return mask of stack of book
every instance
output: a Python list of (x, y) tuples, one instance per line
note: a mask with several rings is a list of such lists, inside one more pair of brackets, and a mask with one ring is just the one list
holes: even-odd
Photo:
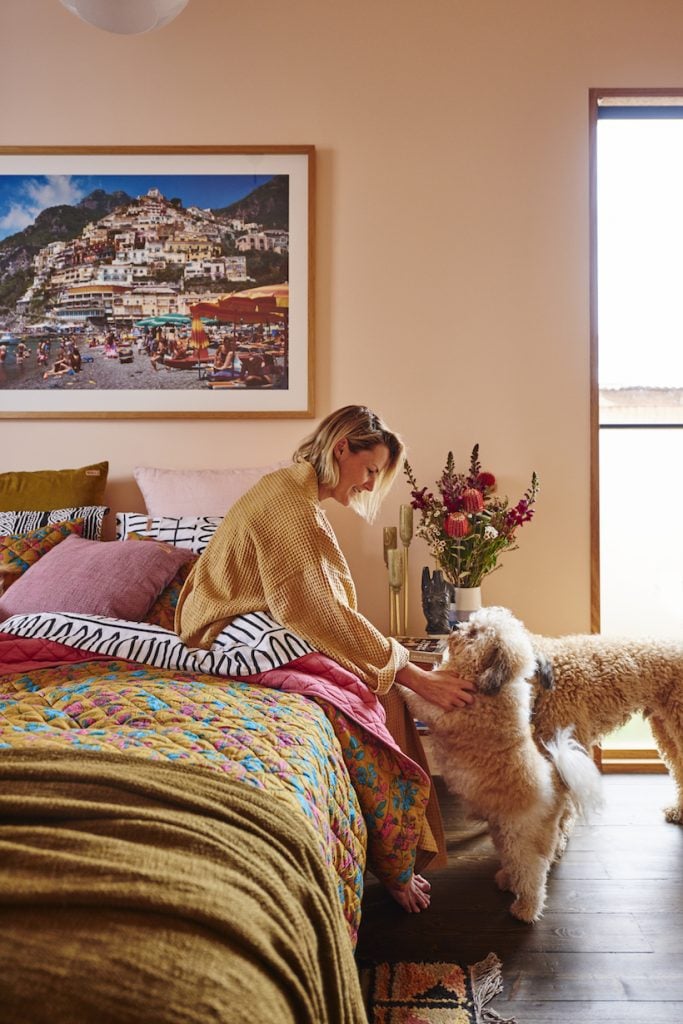
[(434, 635), (432, 636), (395, 636), (396, 640), (409, 651), (409, 659), (413, 662), (420, 663), (439, 664), (442, 660), (448, 646), (448, 635)]

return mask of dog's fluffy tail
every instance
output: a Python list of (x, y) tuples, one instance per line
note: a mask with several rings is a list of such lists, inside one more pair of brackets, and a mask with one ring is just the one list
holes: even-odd
[(600, 774), (593, 760), (584, 747), (573, 738), (573, 725), (562, 729), (558, 729), (553, 739), (544, 744), (560, 776), (570, 792), (577, 811), (582, 817), (587, 818), (602, 809), (604, 801)]

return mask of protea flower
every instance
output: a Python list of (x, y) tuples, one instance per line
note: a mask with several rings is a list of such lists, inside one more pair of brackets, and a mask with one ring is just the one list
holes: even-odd
[(449, 450), (444, 470), (437, 481), (437, 489), (433, 492), (420, 488), (409, 463), (404, 461), (404, 471), (411, 489), (412, 507), (420, 514), (415, 533), (427, 541), (432, 555), (447, 581), (457, 586), (475, 587), (480, 585), (483, 578), (497, 569), (501, 554), (517, 549), (516, 534), (521, 526), (532, 519), (538, 488), (538, 479), (533, 472), (530, 485), (521, 500), (511, 508), (507, 496), (494, 496), (497, 480), (492, 473), (482, 470), (479, 460), (479, 445), (474, 445), (467, 473), (457, 471), (453, 453)]
[(472, 513), (476, 513), (480, 511), (484, 508), (484, 499), (482, 493), (477, 489), (472, 487), (468, 487), (462, 490), (461, 497), (462, 507), (465, 512)]
[(489, 490), (496, 486), (496, 479), (494, 475), (487, 471), (483, 471), (478, 474), (477, 483), (483, 489), (487, 489)]
[(447, 535), (454, 538), (459, 538), (467, 536), (470, 531), (470, 525), (467, 516), (462, 512), (455, 512), (446, 517), (444, 524), (444, 529)]

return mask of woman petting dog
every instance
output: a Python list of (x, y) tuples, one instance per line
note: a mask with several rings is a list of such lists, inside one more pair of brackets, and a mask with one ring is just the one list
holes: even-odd
[[(294, 452), (293, 464), (267, 475), (230, 509), (206, 550), (196, 563), (179, 597), (175, 627), (186, 644), (208, 649), (217, 635), (236, 615), (266, 610), (273, 618), (358, 677), (374, 693), (384, 698), (389, 727), (402, 748), (416, 761), (420, 743), (406, 750), (411, 738), (399, 737), (391, 723), (400, 719), (396, 704), (404, 710), (403, 698), (393, 686), (395, 681), (445, 711), (472, 704), (474, 686), (447, 667), (429, 671), (409, 662), (408, 651), (391, 638), (384, 637), (357, 609), (355, 588), (350, 570), (320, 502), (332, 499), (372, 522), (402, 463), (405, 448), (401, 440), (366, 406), (348, 405), (328, 415)], [(407, 912), (420, 912), (430, 905), (430, 884), (414, 869), (407, 881), (388, 890)], [(419, 840), (423, 850), (437, 852), (435, 837), (443, 834), (432, 787), (431, 808), (425, 823), (430, 835)], [(408, 713), (402, 714), (404, 730), (414, 727)]]

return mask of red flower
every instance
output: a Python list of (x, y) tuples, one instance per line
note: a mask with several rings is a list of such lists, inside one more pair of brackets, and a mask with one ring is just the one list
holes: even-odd
[(480, 511), (484, 508), (484, 499), (482, 493), (477, 488), (469, 487), (463, 490), (461, 495), (462, 507), (466, 513), (476, 513)]
[(432, 493), (427, 494), (427, 488), (425, 487), (419, 490), (412, 490), (411, 495), (412, 499), (411, 504), (414, 509), (418, 510), (427, 509), (429, 502), (433, 497)]
[(521, 499), (515, 507), (509, 510), (506, 515), (506, 524), (514, 530), (516, 528), (531, 520), (534, 514), (534, 509), (530, 508), (531, 502), (527, 497)]
[(490, 489), (496, 486), (496, 478), (491, 472), (483, 471), (478, 474), (477, 481), (478, 485), (483, 489)]
[(466, 536), (470, 531), (470, 526), (467, 516), (461, 512), (456, 512), (446, 517), (444, 524), (444, 529), (447, 535), (451, 537), (458, 538)]

